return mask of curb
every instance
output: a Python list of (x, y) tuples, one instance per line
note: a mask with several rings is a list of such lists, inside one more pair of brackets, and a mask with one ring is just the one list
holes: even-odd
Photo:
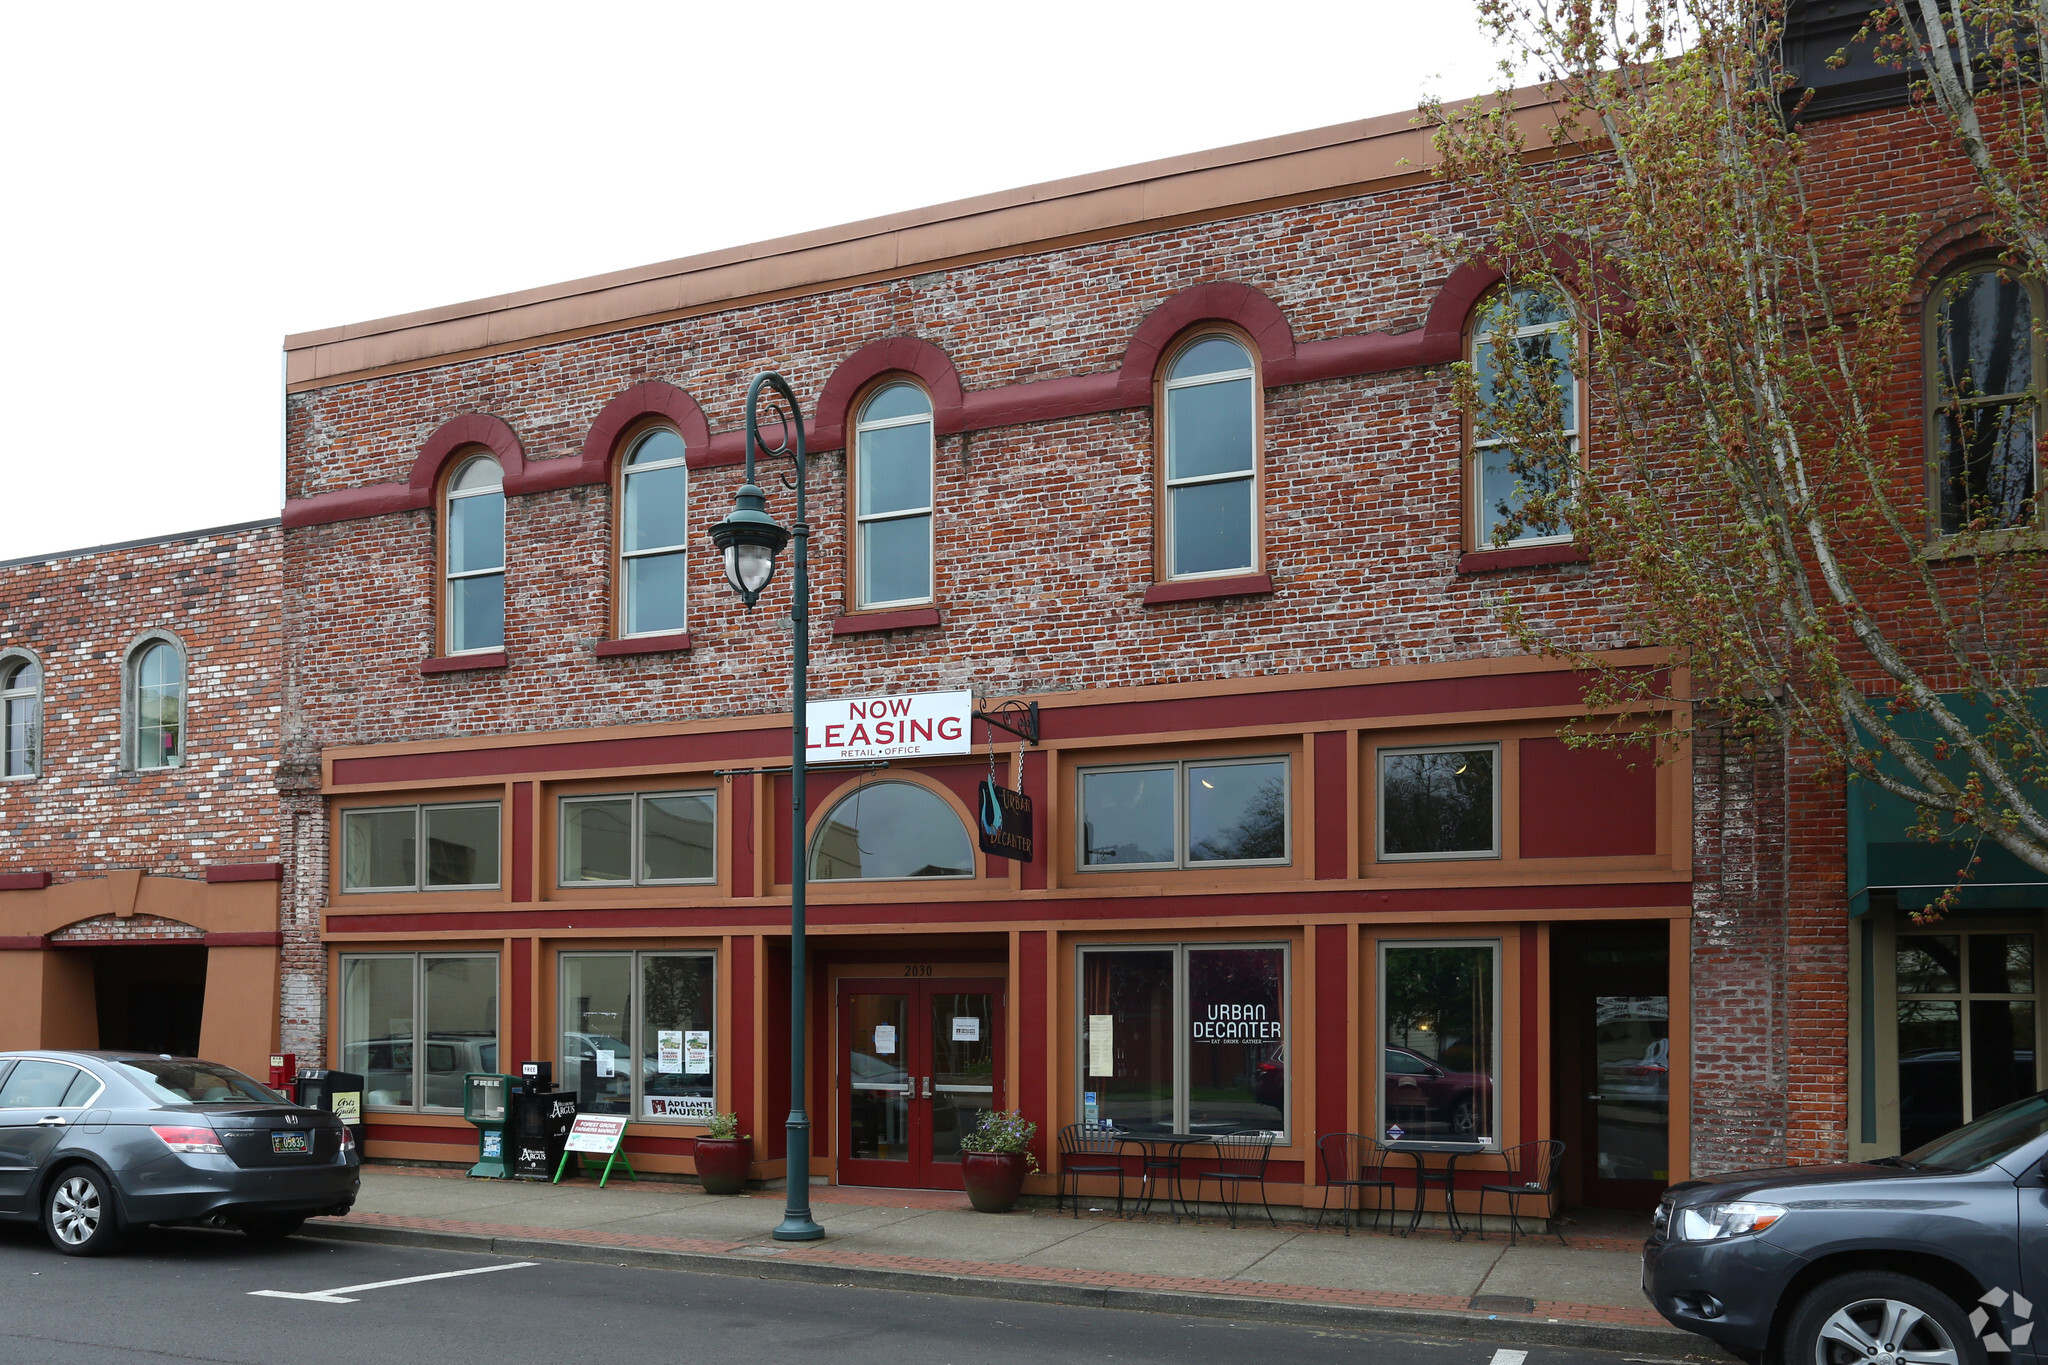
[(1606, 1350), (1671, 1359), (1728, 1359), (1703, 1338), (1669, 1327), (1548, 1321), (1519, 1316), (1497, 1317), (1438, 1310), (1327, 1303), (1043, 1281), (988, 1278), (899, 1269), (781, 1261), (769, 1257), (609, 1246), (546, 1239), (373, 1226), (309, 1223), (301, 1236), (430, 1249), (889, 1290), (1368, 1331), (1395, 1331), (1500, 1343)]

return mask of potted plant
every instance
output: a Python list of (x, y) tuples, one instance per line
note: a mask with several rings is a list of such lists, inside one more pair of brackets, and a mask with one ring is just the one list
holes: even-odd
[(740, 1191), (746, 1179), (751, 1158), (750, 1137), (738, 1131), (739, 1119), (737, 1113), (714, 1113), (709, 1120), (707, 1132), (696, 1140), (694, 1154), (697, 1174), (707, 1194), (734, 1194)]
[(1031, 1148), (1038, 1127), (1016, 1110), (1002, 1111), (983, 1111), (976, 1128), (961, 1139), (963, 1181), (973, 1207), (980, 1212), (1003, 1213), (1010, 1211), (1017, 1202), (1025, 1176), (1038, 1170)]

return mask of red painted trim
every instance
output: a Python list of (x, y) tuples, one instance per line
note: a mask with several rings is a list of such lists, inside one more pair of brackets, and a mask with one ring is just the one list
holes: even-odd
[(1024, 890), (1043, 890), (1047, 883), (1047, 863), (1055, 856), (1049, 829), (1048, 760), (1044, 751), (1035, 750), (1026, 752), (1024, 760), (1023, 792), (1032, 803), (1035, 842), (1033, 859), (1021, 867), (1021, 885)]
[(668, 1138), (629, 1136), (622, 1141), (622, 1148), (629, 1153), (691, 1156), (694, 1152), (696, 1138)]
[(421, 509), (431, 504), (417, 500), (408, 484), (392, 482), (335, 491), (316, 495), (310, 498), (288, 500), (282, 510), (281, 523), (286, 529), (361, 519), (401, 511)]
[(476, 1146), (478, 1142), (478, 1130), (466, 1124), (459, 1127), (368, 1123), (364, 1128), (365, 1141), (405, 1142)]
[[(1347, 1037), (1350, 1025), (1350, 1006), (1347, 978), (1346, 925), (1318, 925), (1316, 929), (1315, 1011), (1316, 1107), (1313, 1127), (1317, 1136), (1348, 1131), (1349, 1089)], [(1319, 1184), (1322, 1175), (1319, 1164), (1314, 1168)], [(1365, 1121), (1369, 1128), (1374, 1121), (1369, 1116)]]
[(464, 672), (506, 669), (509, 665), (509, 658), (505, 651), (499, 651), (429, 658), (421, 661), (419, 671), (424, 676)]
[(938, 627), (942, 623), (937, 607), (923, 607), (892, 611), (840, 616), (833, 620), (832, 631), (835, 638), (839, 637), (872, 634), (900, 630)]
[(1521, 855), (1526, 859), (1573, 857), (1649, 855), (1656, 853), (1658, 832), (1656, 757), (1646, 746), (1572, 748), (1559, 739), (1532, 737), (1519, 740)]
[(1270, 595), (1274, 590), (1271, 574), (1261, 573), (1229, 577), (1156, 583), (1149, 586), (1144, 594), (1143, 605), (1148, 607), (1174, 603), (1217, 600), (1230, 597)]
[(1263, 292), (1242, 283), (1218, 282), (1187, 289), (1162, 302), (1141, 323), (1128, 344), (1117, 374), (1116, 396), (1121, 407), (1150, 407), (1153, 401), (1153, 386), (1162, 356), (1182, 333), (1204, 322), (1228, 322), (1246, 331), (1257, 349), (1266, 384), (1296, 382), (1290, 378), (1275, 378), (1275, 366), (1284, 375), (1297, 354), (1295, 340), (1286, 313)]
[(1492, 264), (1474, 261), (1459, 266), (1447, 277), (1430, 306), (1422, 331), (1419, 335), (1418, 358), (1410, 363), (1418, 365), (1454, 363), (1462, 358), (1465, 328), (1472, 310), (1485, 295), (1506, 277)]
[(32, 871), (0, 874), (0, 891), (15, 890), (35, 890), (45, 888), (51, 884), (51, 874), (46, 871)]
[(30, 936), (0, 936), (0, 951), (33, 951), (45, 949), (49, 946), (46, 936), (28, 935)]
[(214, 865), (207, 866), (205, 880), (212, 884), (266, 881), (282, 881), (283, 864), (276, 862), (248, 864)]
[(1524, 1048), (1521, 1062), (1520, 1109), (1520, 1143), (1553, 1136), (1537, 1131), (1540, 1120), (1538, 1086), (1539, 1069), (1533, 1042), (1541, 1036), (1538, 1003), (1539, 983), (1538, 932), (1536, 923), (1525, 923), (1521, 926), (1520, 983), (1520, 1036), (1529, 1045)]
[(1341, 880), (1347, 875), (1348, 829), (1351, 819), (1348, 764), (1346, 755), (1347, 735), (1340, 732), (1328, 732), (1315, 735), (1315, 782), (1314, 799), (1315, 865), (1313, 875), (1320, 880)]
[(964, 429), (964, 396), (958, 373), (949, 356), (932, 342), (908, 335), (882, 339), (865, 345), (841, 362), (821, 390), (815, 409), (815, 433), (806, 440), (810, 451), (843, 449), (850, 405), (864, 387), (884, 375), (898, 372), (919, 379), (932, 398), (935, 434), (944, 435)]
[[(1440, 887), (1377, 891), (1369, 889), (1277, 895), (1249, 892), (1236, 897), (1166, 895), (1031, 902), (972, 900), (904, 904), (808, 905), (807, 923), (835, 927), (919, 923), (1011, 924), (1053, 913), (1063, 920), (1238, 917), (1248, 921), (1299, 916), (1350, 915), (1368, 918), (1396, 918), (1435, 911), (1539, 912), (1628, 907), (1664, 909), (1690, 906), (1693, 892), (1689, 882), (1490, 887)], [(328, 913), (329, 932), (390, 935), (459, 930), (763, 928), (787, 930), (788, 905), (738, 906), (728, 903), (697, 908), (483, 910), (422, 913), (382, 912), (358, 914)]]
[(510, 1037), (504, 1052), (512, 1056), (528, 1057), (533, 1046), (532, 1027), (533, 1010), (532, 987), (532, 959), (534, 944), (531, 939), (519, 938), (511, 941)]
[(1589, 557), (1583, 549), (1571, 544), (1556, 544), (1513, 548), (1503, 548), (1461, 553), (1458, 565), (1459, 574), (1473, 574), (1528, 567), (1589, 562)]
[(737, 731), (535, 745), (493, 747), (437, 753), (335, 760), (332, 781), (338, 786), (461, 777), (494, 777), (509, 774), (648, 766), (708, 760), (789, 760), (789, 731)]
[(594, 655), (599, 658), (625, 657), (691, 651), (693, 638), (687, 631), (667, 634), (601, 641), (594, 646)]
[(730, 887), (734, 897), (749, 897), (755, 894), (755, 873), (757, 862), (755, 839), (754, 797), (755, 785), (751, 777), (743, 777), (729, 783), (724, 790), (730, 795), (731, 809), (729, 818), (732, 836), (727, 845), (732, 851), (733, 864), (730, 870)]
[(470, 413), (448, 420), (429, 437), (409, 472), (408, 485), (417, 507), (432, 507), (440, 472), (455, 455), (471, 446), (485, 446), (498, 459), (502, 470), (504, 491), (508, 494), (519, 492), (527, 467), (519, 440), (507, 423), (490, 414)]
[(513, 902), (531, 902), (534, 898), (535, 868), (535, 846), (532, 801), (533, 784), (529, 782), (513, 783), (511, 892)]
[(729, 958), (724, 967), (726, 979), (722, 984), (730, 1002), (732, 1029), (726, 1050), (730, 1059), (730, 1078), (726, 1108), (740, 1116), (743, 1131), (753, 1134), (761, 1133), (764, 1116), (756, 1112), (754, 1104), (754, 1064), (757, 1028), (755, 1002), (754, 960), (755, 938), (742, 934), (731, 939)]
[(1047, 1018), (1048, 936), (1044, 931), (1026, 931), (1018, 936), (1018, 977), (1012, 988), (1017, 992), (1017, 1016), (1020, 1033), (1019, 1067), (1013, 1094), (999, 1098), (1002, 1107), (1020, 1109), (1039, 1131), (1032, 1148), (1041, 1167), (1049, 1167), (1054, 1112), (1047, 1108), (1048, 1047), (1036, 1044), (1054, 1037)]
[(685, 443), (687, 464), (700, 467), (709, 457), (712, 438), (707, 418), (697, 400), (685, 390), (659, 380), (647, 380), (617, 395), (602, 409), (587, 432), (579, 455), (571, 461), (550, 461), (532, 468), (528, 484), (519, 492), (608, 482), (620, 433), (644, 417), (662, 417), (673, 424)]
[(204, 943), (208, 948), (222, 947), (282, 947), (283, 937), (280, 931), (254, 931), (250, 932), (213, 932), (205, 934)]

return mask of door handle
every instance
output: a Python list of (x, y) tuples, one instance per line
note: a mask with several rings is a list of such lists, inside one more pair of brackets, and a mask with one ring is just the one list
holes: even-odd
[(1593, 1102), (1600, 1102), (1603, 1097), (1597, 1093), (1589, 1093), (1586, 1097), (1587, 1100)]
[(61, 1116), (53, 1115), (39, 1119), (36, 1126), (59, 1127), (66, 1126), (67, 1120)]
[(923, 1078), (923, 1091), (922, 1098), (929, 1100), (933, 1097), (933, 1078), (928, 1075)]

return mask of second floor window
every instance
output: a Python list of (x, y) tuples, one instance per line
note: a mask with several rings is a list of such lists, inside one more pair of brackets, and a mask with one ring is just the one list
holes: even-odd
[[(1569, 494), (1564, 474), (1516, 435), (1529, 436), (1531, 426), (1555, 424), (1562, 443), (1575, 459), (1580, 445), (1579, 394), (1574, 371), (1568, 314), (1558, 301), (1536, 289), (1498, 290), (1481, 305), (1470, 343), (1479, 407), (1472, 417), (1469, 492), (1472, 548), (1483, 549), (1569, 540), (1569, 529), (1560, 517), (1531, 511), (1531, 500)], [(1502, 352), (1513, 347), (1513, 364), (1503, 364)]]
[(1256, 568), (1257, 450), (1257, 380), (1249, 351), (1231, 336), (1215, 334), (1200, 337), (1180, 351), (1171, 364), (1163, 387), (1165, 492), (1164, 538), (1166, 577), (1176, 578), (1247, 572)]
[(626, 793), (561, 800), (562, 817), (560, 883), (564, 886), (707, 882), (715, 878), (716, 795), (708, 791), (661, 793)]
[(41, 676), (39, 667), (34, 659), (0, 658), (0, 777), (32, 777), (39, 771), (41, 740)]
[(1927, 369), (1939, 523), (1943, 534), (2017, 527), (2033, 521), (2039, 485), (2038, 445), (2045, 383), (2034, 335), (2037, 299), (2028, 284), (1996, 266), (1976, 266), (1946, 278), (1930, 298), (1932, 341)]
[(680, 632), (686, 628), (687, 471), (684, 441), (674, 430), (656, 427), (635, 440), (622, 471), (622, 510), (620, 532), (621, 634), (628, 637)]
[(462, 465), (450, 482), (446, 502), (445, 648), (449, 654), (485, 652), (504, 648), (505, 512), (501, 470), (494, 458), (477, 455)]
[(131, 656), (129, 667), (129, 760), (134, 769), (159, 769), (177, 766), (182, 762), (185, 694), (184, 660), (178, 647), (168, 641), (158, 640), (145, 645)]
[(933, 599), (933, 433), (931, 404), (923, 390), (909, 383), (893, 383), (879, 390), (862, 406), (854, 437), (855, 603), (859, 609), (925, 603)]
[(1084, 869), (1107, 870), (1285, 863), (1290, 859), (1288, 761), (1283, 757), (1171, 762), (1080, 771), (1080, 864)]
[(498, 802), (469, 803), (346, 810), (342, 812), (342, 890), (349, 892), (396, 892), (497, 888), (500, 878), (500, 807)]

